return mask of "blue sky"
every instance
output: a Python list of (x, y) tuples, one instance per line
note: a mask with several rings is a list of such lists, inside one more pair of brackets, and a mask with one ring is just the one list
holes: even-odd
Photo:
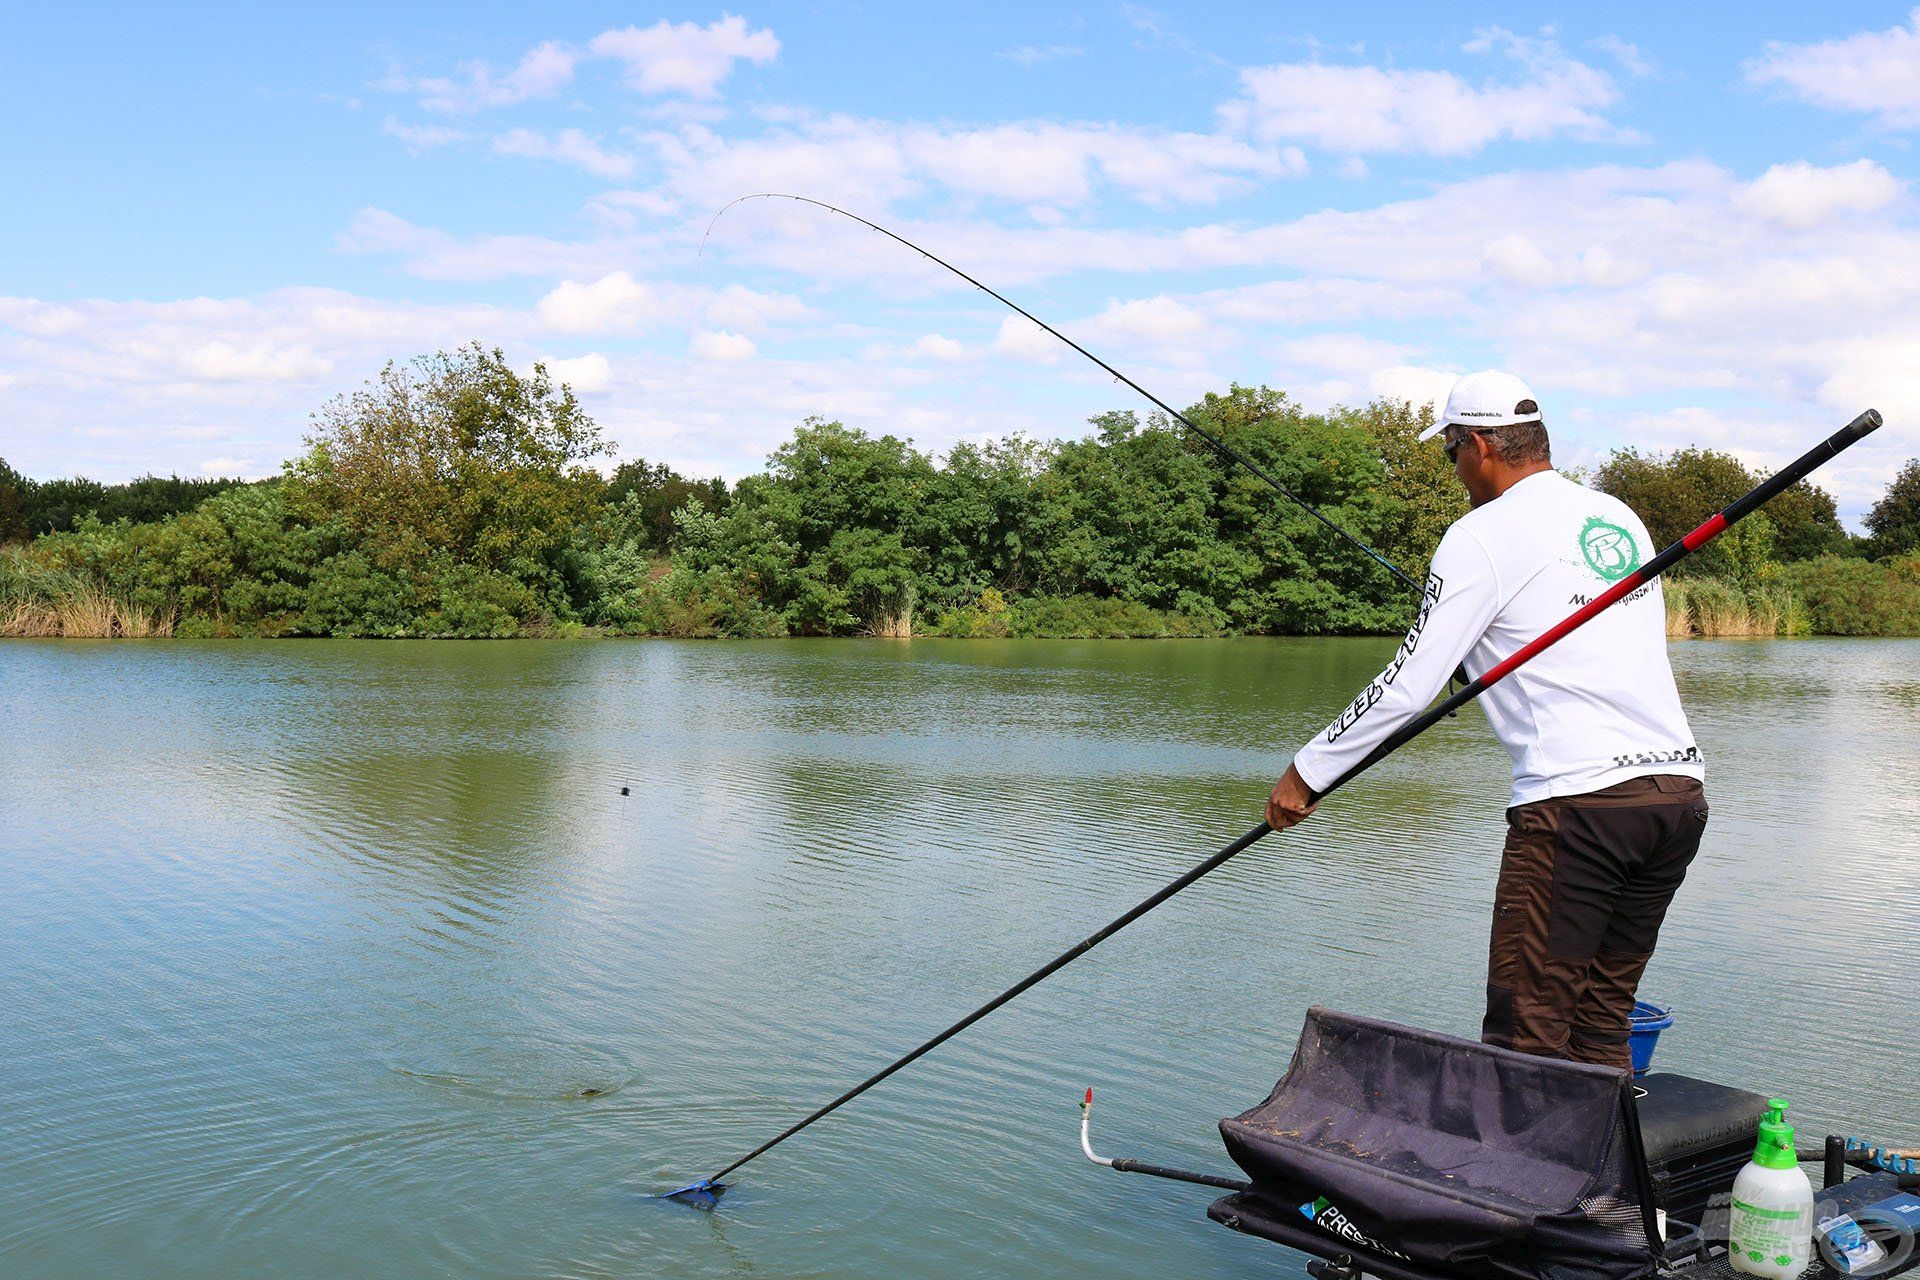
[(1896, 6), (1575, 6), (1490, 6), (744, 5), (736, 10), (461, 4), (301, 9), (41, 6), (13, 11), (0, 57), (0, 158), (13, 198), (0, 202), (0, 455), (30, 474), (269, 473), (299, 448), (308, 413), (393, 360), (475, 338), (567, 377), (625, 455), (740, 476), (811, 413), (910, 436), (926, 448), (1012, 431), (1063, 437), (1132, 395), (883, 238), (793, 204), (743, 204), (699, 242), (716, 208), (749, 190), (792, 189), (880, 220), (994, 284), (1176, 404), (1235, 382), (1280, 386), (1308, 406), (1441, 396), (1458, 371), (1501, 365), (1533, 382), (1565, 460), (1590, 463), (1611, 447), (1708, 444), (1776, 465), (1871, 402), (1890, 426), (1823, 478), (1855, 517), (1920, 443), (1920, 236), (1912, 183), (1920, 118), (1920, 12)]

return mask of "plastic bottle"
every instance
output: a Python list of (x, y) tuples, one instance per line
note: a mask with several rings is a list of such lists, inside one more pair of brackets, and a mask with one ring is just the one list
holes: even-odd
[(1729, 1230), (1729, 1260), (1736, 1272), (1778, 1280), (1795, 1280), (1810, 1265), (1812, 1246), (1813, 1189), (1806, 1175), (1799, 1169), (1794, 1144), (1794, 1129), (1785, 1121), (1786, 1101), (1772, 1098), (1761, 1121), (1755, 1155), (1735, 1179)]

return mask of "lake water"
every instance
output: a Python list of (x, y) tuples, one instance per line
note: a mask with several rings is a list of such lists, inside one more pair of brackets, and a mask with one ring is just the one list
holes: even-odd
[[(1205, 1222), (1205, 1190), (1101, 1171), (1078, 1154), (1076, 1100), (1096, 1085), (1098, 1148), (1227, 1173), (1214, 1122), (1262, 1098), (1286, 1062), (1304, 1010), (1314, 1002), (1471, 1035), (1476, 1028), (1508, 765), (1471, 710), (978, 1027), (746, 1169), (715, 1214), (639, 1198), (710, 1173), (1062, 949), (1250, 826), (1287, 755), (1385, 661), (1391, 639), (1182, 642), (544, 642), (6, 643), (0, 647), (0, 1271), (7, 1277), (501, 1277), (1300, 1276), (1299, 1258)], [(1791, 1098), (1805, 1134), (1841, 1130), (1920, 1145), (1920, 642), (1686, 643), (1672, 652), (1711, 774), (1712, 825), (1643, 990), (1680, 1009), (1660, 1064)]]

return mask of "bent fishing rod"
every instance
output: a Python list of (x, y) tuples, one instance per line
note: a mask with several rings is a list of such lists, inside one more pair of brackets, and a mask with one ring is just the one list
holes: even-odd
[[(1402, 727), (1311, 799), (1316, 804), (1486, 691), (1601, 612), (1650, 583), (1756, 509), (1882, 425), (1881, 414), (1869, 408), (1851, 422), (1687, 534), (1532, 641)], [(723, 1178), (820, 1120), (1006, 1004), (1238, 855), (1274, 830), (1264, 820), (1230, 844), (967, 1015), (712, 1175), (690, 1185), (654, 1196), (711, 1208), (728, 1187)], [(1131, 1171), (1157, 1171), (1157, 1166), (1140, 1166)]]
[(1200, 426), (1078, 343), (979, 280), (904, 237), (861, 216), (811, 197), (782, 193), (768, 192), (746, 195), (729, 202), (715, 214), (702, 238), (701, 253), (717, 221), (732, 207), (749, 200), (783, 198), (821, 208), (872, 229), (910, 249), (978, 289), (1047, 332), (1161, 409), (1204, 441), (1223, 458), (1239, 464), (1374, 561), (1417, 595), (1422, 589), (1420, 583), (1281, 482), (1254, 461)]

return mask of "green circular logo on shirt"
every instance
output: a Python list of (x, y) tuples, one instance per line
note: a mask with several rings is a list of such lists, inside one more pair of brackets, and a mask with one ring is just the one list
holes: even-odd
[(1620, 526), (1596, 516), (1586, 522), (1578, 539), (1586, 564), (1603, 580), (1613, 582), (1622, 579), (1639, 567), (1640, 561), (1637, 545), (1632, 534)]

